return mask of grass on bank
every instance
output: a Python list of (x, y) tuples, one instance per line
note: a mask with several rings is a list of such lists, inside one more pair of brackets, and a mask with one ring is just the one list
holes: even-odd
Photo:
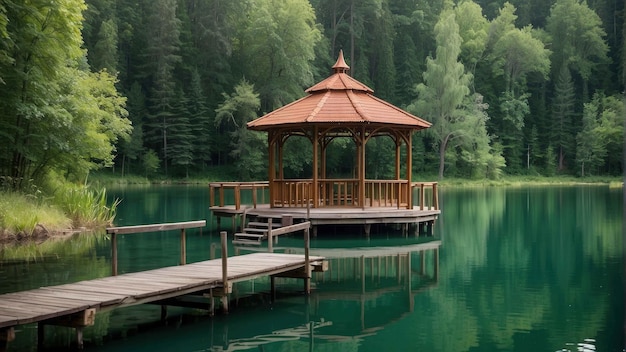
[(65, 215), (61, 209), (41, 201), (33, 197), (19, 193), (13, 192), (0, 192), (0, 229), (7, 235), (23, 234), (29, 237), (34, 232), (39, 223), (44, 225), (48, 231), (60, 231), (71, 227), (71, 220)]
[[(586, 177), (566, 176), (548, 176), (530, 175), (512, 176), (506, 175), (494, 180), (485, 178), (483, 179), (474, 179), (451, 177), (445, 177), (441, 180), (438, 180), (438, 176), (433, 174), (418, 174), (412, 176), (413, 182), (438, 182), (440, 186), (462, 187), (481, 186), (506, 186), (539, 185), (567, 185), (590, 184), (607, 184), (613, 187), (620, 187), (623, 183), (623, 178), (619, 176), (590, 176)], [(159, 184), (207, 184), (211, 182), (230, 181), (241, 181), (230, 175), (234, 174), (233, 170), (228, 167), (216, 167), (211, 173), (207, 173), (203, 175), (192, 175), (189, 177), (174, 177), (170, 178), (160, 177), (148, 178), (140, 176), (126, 175), (123, 177), (119, 174), (115, 174), (108, 172), (101, 172), (92, 174), (90, 180), (98, 184), (107, 185)], [(252, 181), (262, 181), (267, 180), (267, 176), (263, 175)]]
[[(572, 185), (595, 184), (605, 184), (614, 187), (621, 187), (623, 183), (623, 178), (615, 176), (596, 176), (586, 177), (564, 176), (553, 176), (549, 177), (543, 176), (504, 176), (497, 180), (483, 179), (472, 179), (446, 178), (438, 181), (439, 185), (443, 187), (448, 186), (452, 187), (489, 186), (531, 186), (554, 185)], [(436, 180), (436, 178), (428, 179), (430, 180)]]
[(0, 190), (0, 236), (10, 236), (19, 235), (23, 237), (30, 237), (39, 229), (50, 234), (81, 228), (93, 229), (111, 224), (115, 217), (118, 200), (107, 205), (106, 189), (98, 190), (85, 186), (70, 184), (58, 184), (47, 197), (43, 192), (31, 192), (31, 194)]

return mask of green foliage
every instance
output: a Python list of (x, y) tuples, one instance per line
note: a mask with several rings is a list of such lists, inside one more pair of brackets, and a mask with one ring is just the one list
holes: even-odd
[[(464, 169), (469, 171), (470, 175), (486, 175), (489, 165), (492, 169), (488, 172), (494, 177), (499, 174), (499, 170), (503, 163), (499, 161), (500, 155), (491, 154), (489, 143), (490, 139), (487, 133), (486, 124), (488, 117), (486, 112), (487, 106), (483, 101), (481, 94), (469, 95), (469, 86), (472, 76), (464, 71), (464, 65), (457, 61), (461, 51), (460, 43), (462, 38), (459, 36), (454, 13), (448, 11), (442, 14), (441, 19), (435, 27), (438, 45), (436, 58), (427, 60), (427, 69), (424, 73), (424, 83), (417, 86), (418, 98), (409, 108), (421, 116), (431, 119), (433, 125), (429, 131), (433, 134), (435, 141), (439, 148), (439, 179), (443, 178), (446, 159), (451, 157), (465, 164)], [(456, 149), (457, 156), (450, 149)]]
[(481, 7), (473, 1), (464, 1), (455, 6), (455, 18), (459, 28), (459, 33), (462, 38), (461, 52), (460, 56), (465, 65), (471, 68), (470, 72), (475, 73), (475, 68), (478, 63), (484, 60), (484, 56), (487, 44), (489, 27), (489, 23), (482, 13)]
[(608, 47), (604, 39), (606, 34), (602, 27), (602, 20), (593, 10), (589, 8), (586, 2), (578, 0), (557, 0), (551, 9), (547, 22), (546, 29), (552, 39), (552, 43), (554, 75), (558, 75), (563, 65), (572, 68), (586, 81), (590, 79), (593, 72), (598, 70), (598, 64), (607, 62)]
[[(234, 125), (222, 123), (215, 129), (216, 111), (224, 102), (223, 92), (233, 92), (243, 77), (254, 86), (260, 98), (260, 113), (268, 112), (301, 97), (304, 89), (327, 75), (339, 49), (343, 49), (354, 77), (374, 88), (376, 95), (434, 122), (431, 132), (418, 132), (420, 143), (414, 164), (420, 173), (428, 173), (440, 165), (449, 176), (484, 177), (486, 156), (500, 146), (508, 174), (544, 172), (550, 142), (561, 174), (579, 172), (582, 159), (579, 135), (590, 129), (582, 121), (584, 106), (598, 90), (612, 96), (623, 91), (624, 40), (623, 3), (589, 2), (578, 0), (530, 1), (352, 0), (225, 1), (217, 0), (99, 0), (27, 1), (7, 0), (0, 2), (0, 139), (0, 176), (10, 176), (16, 188), (42, 182), (52, 170), (72, 180), (81, 180), (91, 171), (114, 165), (113, 173), (159, 174), (189, 178), (218, 166), (228, 169), (245, 164), (260, 168), (263, 160), (250, 164), (238, 160), (249, 153), (232, 149)], [(306, 175), (311, 167), (309, 149), (298, 147), (306, 141), (295, 141), (283, 161), (289, 175)], [(352, 144), (331, 145), (327, 159), (330, 173), (352, 174)], [(467, 117), (476, 116), (470, 93), (480, 95), (489, 118), (485, 120), (486, 132), (479, 138), (464, 132)], [(594, 173), (619, 173), (622, 151), (611, 142), (605, 159), (590, 170)], [(366, 172), (378, 175), (388, 174), (393, 162), (384, 157), (384, 142), (378, 159), (369, 163)], [(453, 14), (457, 35), (443, 25), (445, 16)], [(241, 129), (238, 137), (260, 143), (263, 137), (246, 136)], [(458, 131), (450, 135), (443, 150), (444, 131)], [(477, 140), (487, 141), (491, 148), (477, 147)], [(127, 96), (126, 116), (122, 95)], [(263, 177), (263, 170), (249, 177)], [(259, 144), (248, 149), (260, 152)], [(567, 69), (570, 78), (560, 77)], [(415, 86), (422, 87), (415, 98)]]
[(558, 169), (562, 171), (565, 167), (565, 161), (573, 151), (572, 144), (574, 140), (573, 130), (574, 132), (573, 124), (575, 116), (574, 107), (575, 102), (573, 81), (571, 77), (569, 68), (563, 66), (555, 85), (555, 96), (552, 107), (552, 121), (550, 131), (550, 140), (557, 149), (558, 155)]
[(263, 174), (265, 159), (266, 141), (265, 134), (249, 130), (246, 127), (247, 122), (251, 121), (257, 117), (256, 111), (258, 111), (260, 104), (259, 94), (255, 93), (253, 85), (244, 80), (235, 87), (235, 92), (230, 95), (224, 94), (224, 101), (216, 110), (216, 124), (219, 125), (223, 124), (229, 127), (230, 131), (231, 140), (230, 144), (231, 150), (230, 154), (236, 159), (235, 164), (239, 171), (240, 180), (249, 180), (255, 175)]
[(117, 24), (111, 19), (102, 22), (94, 48), (92, 55), (89, 55), (89, 61), (93, 69), (97, 71), (104, 69), (111, 73), (117, 73), (117, 65), (118, 29)]
[(145, 176), (150, 176), (154, 175), (159, 168), (160, 160), (157, 153), (153, 150), (149, 149), (144, 153), (143, 158), (143, 168)]
[(576, 159), (581, 168), (580, 173), (582, 177), (591, 174), (598, 174), (602, 167), (610, 174), (620, 174), (623, 169), (621, 154), (620, 150), (623, 146), (624, 134), (624, 118), (626, 110), (620, 97), (606, 96), (597, 92), (590, 103), (585, 104), (582, 131), (577, 134), (577, 148)]
[(258, 85), (258, 90), (263, 110), (268, 112), (301, 97), (303, 93), (303, 88), (313, 84), (313, 75), (314, 71), (311, 64), (315, 57), (314, 47), (321, 39), (321, 33), (315, 22), (315, 12), (307, 0), (260, 0), (249, 3), (244, 9), (238, 33), (235, 39), (235, 54), (239, 57), (243, 76), (255, 82), (264, 82)]
[(31, 236), (38, 224), (44, 224), (50, 230), (56, 230), (65, 229), (71, 227), (71, 220), (59, 209), (48, 205), (40, 198), (35, 198), (34, 196), (22, 194), (10, 191), (0, 191), (0, 233), (16, 234), (20, 233), (26, 236)]
[(556, 175), (557, 167), (557, 163), (556, 159), (557, 157), (554, 151), (552, 144), (549, 144), (545, 152), (545, 157), (544, 174), (547, 176), (552, 176)]
[(74, 185), (70, 184), (64, 184), (54, 191), (53, 198), (53, 203), (60, 207), (63, 212), (71, 219), (73, 227), (83, 227), (92, 228), (98, 226), (111, 225), (116, 215), (116, 208), (120, 201), (116, 200), (109, 204), (107, 202), (106, 189), (95, 190), (87, 186)]

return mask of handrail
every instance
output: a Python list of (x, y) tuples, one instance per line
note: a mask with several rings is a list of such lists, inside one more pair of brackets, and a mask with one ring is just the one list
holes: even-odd
[(153, 224), (143, 225), (112, 227), (106, 228), (106, 233), (111, 235), (112, 257), (112, 275), (117, 277), (118, 270), (117, 234), (132, 234), (150, 232), (174, 230), (180, 229), (180, 257), (181, 255), (180, 265), (186, 265), (186, 234), (185, 230), (189, 228), (198, 228), (206, 226), (206, 220), (200, 220), (196, 221)]
[[(435, 210), (439, 210), (439, 201), (437, 188), (438, 182), (413, 182), (411, 185), (411, 191), (414, 192), (417, 188), (419, 191), (419, 204), (420, 210), (424, 210), (424, 208)], [(429, 186), (431, 189), (431, 196), (430, 200), (429, 205), (426, 204), (425, 191)]]
[[(262, 199), (259, 203), (257, 195), (259, 189), (263, 191), (269, 187), (271, 191), (270, 198), (272, 207), (292, 207), (299, 208), (308, 207), (394, 207), (411, 209), (415, 206), (419, 206), (420, 210), (439, 210), (439, 203), (437, 190), (438, 182), (410, 182), (402, 179), (396, 180), (365, 180), (364, 200), (360, 200), (361, 193), (359, 191), (361, 184), (358, 179), (348, 178), (338, 179), (318, 179), (318, 189), (313, 189), (313, 179), (273, 179), (271, 187), (268, 181), (244, 182), (218, 182), (210, 183), (210, 207), (224, 207), (224, 189), (234, 189), (235, 210), (241, 210), (241, 194), (243, 190), (252, 190), (252, 206), (256, 209), (258, 204), (265, 204), (265, 193), (262, 191)], [(414, 196), (417, 190), (418, 195)]]
[[(209, 189), (210, 202), (209, 207), (225, 207), (224, 192), (227, 189), (233, 189), (234, 191), (235, 206), (236, 210), (240, 210), (241, 206), (241, 190), (251, 190), (253, 207), (256, 209), (258, 202), (257, 190), (261, 190), (261, 204), (265, 204), (265, 195), (263, 191), (267, 188), (269, 188), (269, 181), (234, 182), (230, 181), (228, 182), (213, 182), (209, 183), (210, 191)], [(217, 199), (219, 199), (219, 203), (215, 203)]]

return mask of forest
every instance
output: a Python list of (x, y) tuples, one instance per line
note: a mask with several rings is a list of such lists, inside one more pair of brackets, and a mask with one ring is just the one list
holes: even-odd
[[(304, 90), (328, 76), (339, 51), (343, 50), (351, 75), (374, 90), (374, 95), (433, 123), (430, 129), (413, 134), (413, 168), (418, 177), (498, 178), (502, 175), (620, 175), (623, 170), (625, 73), (624, 0), (607, 0), (341, 0), (1, 0), (0, 7), (0, 179), (15, 188), (24, 187), (25, 180), (37, 180), (54, 175), (81, 182), (94, 170), (104, 169), (113, 174), (171, 178), (214, 176), (231, 180), (266, 179), (266, 135), (247, 130), (245, 123), (304, 96)], [(367, 177), (382, 178), (393, 174), (393, 144), (383, 139), (368, 143)], [(286, 177), (310, 177), (311, 147), (294, 140), (285, 154)], [(333, 145), (326, 165), (333, 175), (351, 174), (355, 144), (345, 141)]]

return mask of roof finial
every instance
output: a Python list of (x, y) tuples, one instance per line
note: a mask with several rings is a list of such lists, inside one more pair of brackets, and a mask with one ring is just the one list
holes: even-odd
[(336, 62), (332, 67), (335, 73), (346, 73), (349, 71), (350, 67), (345, 62), (342, 49), (340, 49), (337, 61)]

